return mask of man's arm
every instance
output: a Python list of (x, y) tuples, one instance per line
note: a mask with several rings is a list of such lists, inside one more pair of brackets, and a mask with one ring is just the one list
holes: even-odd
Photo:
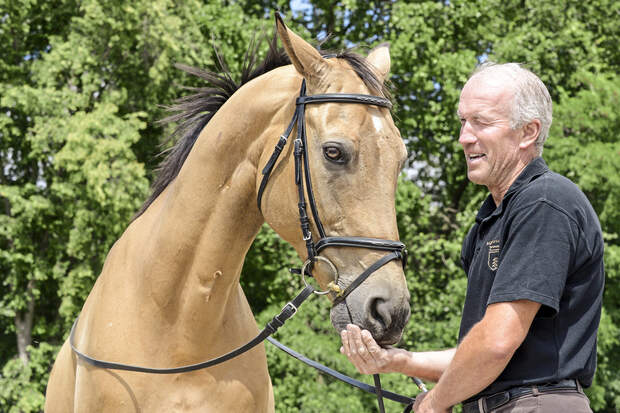
[(350, 324), (341, 333), (342, 343), (341, 352), (346, 355), (356, 367), (360, 373), (368, 374), (398, 372), (410, 376), (414, 376), (424, 380), (436, 382), (452, 360), (456, 349), (452, 349), (440, 351), (418, 352), (410, 352), (403, 349), (393, 348), (381, 348), (375, 341), (367, 330), (361, 331), (358, 326)]
[(413, 408), (416, 413), (430, 412), (445, 412), (452, 406), (478, 393), (494, 381), (501, 373), (525, 338), (533, 320), (542, 304), (526, 300), (497, 303), (489, 305), (482, 320), (473, 326), (457, 348), (452, 361), (440, 378), (437, 384), (419, 404)]

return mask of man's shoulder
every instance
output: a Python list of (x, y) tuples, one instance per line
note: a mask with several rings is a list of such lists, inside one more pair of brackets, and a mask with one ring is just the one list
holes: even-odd
[(565, 215), (579, 227), (583, 230), (589, 228), (594, 230), (600, 232), (600, 225), (597, 215), (588, 199), (578, 186), (569, 179), (564, 176), (549, 170), (527, 184), (516, 193), (512, 202), (512, 210), (516, 212), (524, 208), (550, 208), (561, 214)]
[(544, 202), (560, 209), (564, 209), (568, 210), (576, 204), (590, 206), (588, 199), (578, 186), (569, 179), (564, 176), (550, 170), (548, 170), (525, 185), (515, 194), (513, 202), (515, 207), (524, 206), (538, 202)]

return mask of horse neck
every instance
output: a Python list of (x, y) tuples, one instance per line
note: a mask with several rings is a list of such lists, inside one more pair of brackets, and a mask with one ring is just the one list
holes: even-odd
[[(256, 187), (259, 160), (267, 141), (271, 142), (285, 128), (287, 112), (283, 107), (293, 105), (293, 93), (275, 81), (279, 88), (274, 90), (273, 74), (259, 78), (240, 89), (215, 115), (200, 134), (178, 176), (131, 227), (129, 236), (142, 257), (134, 271), (142, 275), (139, 290), (144, 291), (142, 298), (155, 306), (171, 325), (181, 319), (192, 317), (192, 325), (196, 327), (196, 314), (202, 314), (204, 324), (220, 324), (225, 313), (233, 307), (244, 306), (249, 309), (240, 291), (238, 281), (245, 256), (263, 221), (262, 216), (256, 206)], [(289, 75), (291, 85), (299, 85), (299, 79)]]

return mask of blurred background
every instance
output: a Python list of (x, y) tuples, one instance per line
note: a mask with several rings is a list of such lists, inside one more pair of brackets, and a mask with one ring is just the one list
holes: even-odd
[[(251, 41), (274, 35), (273, 10), (281, 10), (288, 25), (306, 39), (328, 50), (355, 47), (362, 54), (383, 41), (391, 43), (391, 90), (395, 101), (394, 118), (410, 153), (400, 181), (396, 206), (401, 239), (409, 248), (407, 273), (413, 315), (400, 346), (414, 351), (455, 346), (466, 283), (459, 259), (461, 242), (487, 192), (469, 183), (458, 137), (460, 123), (455, 113), (460, 89), (475, 66), (484, 60), (522, 62), (546, 82), (554, 102), (554, 122), (543, 155), (552, 169), (570, 178), (583, 190), (599, 215), (605, 237), (606, 289), (598, 344), (599, 366), (593, 387), (587, 390), (594, 412), (620, 412), (620, 106), (620, 2), (609, 0), (553, 0), (337, 1), (111, 0), (0, 0), (0, 412), (42, 412), (45, 388), (53, 360), (100, 271), (107, 252), (147, 196), (164, 143), (172, 128), (155, 123), (166, 115), (162, 107), (187, 92), (180, 87), (201, 85), (173, 66), (177, 62), (217, 71), (214, 43), (227, 62), (234, 79), (239, 79), (244, 55)], [(376, 412), (375, 398), (324, 376), (266, 344), (278, 412)], [(260, 327), (300, 288), (300, 280), (287, 269), (300, 263), (292, 249), (265, 226), (246, 258), (241, 280)], [(275, 337), (321, 363), (372, 383), (372, 378), (361, 377), (339, 352), (340, 342), (329, 321), (329, 302), (314, 298)], [(413, 396), (417, 391), (412, 382), (399, 375), (384, 375), (384, 388)], [(401, 405), (386, 401), (388, 412), (402, 412)], [(258, 48), (263, 56), (268, 48), (264, 40)]]

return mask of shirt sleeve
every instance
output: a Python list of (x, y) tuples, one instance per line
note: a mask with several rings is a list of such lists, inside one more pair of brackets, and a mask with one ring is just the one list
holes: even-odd
[(574, 224), (565, 212), (546, 201), (540, 200), (529, 205), (520, 207), (508, 223), (504, 231), (504, 245), (500, 246), (500, 261), (487, 304), (520, 300), (529, 300), (543, 304), (539, 316), (552, 317), (557, 314), (572, 259), (575, 253), (576, 239), (574, 232)]

